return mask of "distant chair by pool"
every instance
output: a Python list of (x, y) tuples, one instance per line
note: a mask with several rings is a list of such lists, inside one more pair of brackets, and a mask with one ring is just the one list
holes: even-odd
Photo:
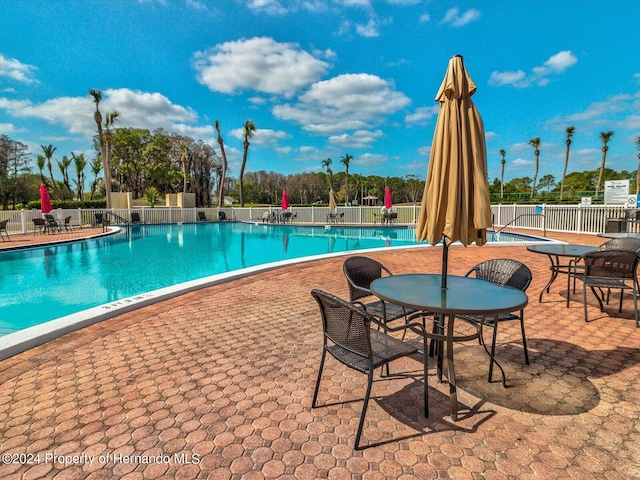
[(199, 221), (206, 222), (211, 220), (207, 218), (204, 211), (198, 211), (197, 214), (197, 220)]
[(2, 237), (3, 241), (5, 241), (5, 237), (6, 235), (6, 240), (9, 240), (9, 236), (7, 230), (7, 225), (9, 221), (9, 219), (7, 219), (0, 222), (0, 237)]
[(64, 225), (65, 231), (69, 231), (75, 228), (77, 228), (81, 229), (82, 225), (79, 223), (72, 223), (71, 220), (72, 216), (66, 216), (64, 220)]
[(105, 213), (95, 213), (94, 216), (94, 225), (97, 226), (101, 226), (105, 227), (109, 225), (109, 221), (104, 214)]
[(131, 212), (131, 223), (134, 224), (141, 224), (142, 222), (140, 216), (141, 215), (137, 212)]

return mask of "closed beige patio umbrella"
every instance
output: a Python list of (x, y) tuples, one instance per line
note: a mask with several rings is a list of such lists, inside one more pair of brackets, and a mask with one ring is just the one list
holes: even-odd
[(491, 226), (491, 212), (487, 180), (486, 151), (483, 121), (471, 98), (477, 89), (465, 68), (462, 56), (456, 55), (450, 59), (446, 74), (435, 99), (440, 105), (430, 155), (427, 178), (416, 228), (417, 241), (427, 240), (432, 246), (443, 240), (442, 288), (446, 288), (448, 245), (459, 240), (465, 247), (474, 242), (478, 245), (486, 244), (486, 229)]
[(333, 188), (331, 188), (329, 194), (329, 210), (334, 212), (337, 208), (337, 204), (335, 194)]

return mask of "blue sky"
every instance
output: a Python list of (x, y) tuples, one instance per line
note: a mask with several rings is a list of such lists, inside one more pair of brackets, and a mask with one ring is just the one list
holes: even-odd
[(540, 1), (298, 0), (170, 0), (68, 1), (2, 0), (0, 8), (0, 132), (28, 145), (35, 159), (43, 144), (54, 144), (57, 157), (83, 152), (92, 159), (91, 139), (95, 129), (90, 88), (103, 90), (102, 112), (120, 111), (117, 126), (167, 130), (214, 144), (213, 119), (220, 121), (233, 177), (238, 175), (242, 151), (241, 125), (251, 118), (259, 129), (251, 143), (246, 171), (275, 171), (285, 174), (320, 171), (323, 158), (332, 157), (334, 172), (344, 169), (338, 160), (347, 153), (354, 157), (349, 173), (425, 177), (437, 111), (434, 99), (452, 54), (461, 54), (478, 90), (473, 99), (486, 124), (489, 178), (500, 177), (500, 149), (506, 149), (505, 180), (534, 174), (533, 148), (526, 143), (532, 137), (541, 137), (539, 177), (550, 173), (560, 182), (564, 160), (566, 126), (576, 126), (568, 172), (599, 168), (601, 157), (599, 131), (614, 130), (606, 165), (617, 170), (636, 170), (638, 161), (634, 141), (640, 134), (640, 63), (638, 26), (640, 3), (634, 0)]

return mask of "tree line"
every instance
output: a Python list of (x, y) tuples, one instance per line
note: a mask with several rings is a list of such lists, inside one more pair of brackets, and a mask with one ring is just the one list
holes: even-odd
[[(353, 157), (347, 153), (335, 163), (330, 157), (319, 161), (320, 172), (295, 174), (286, 176), (273, 171), (245, 172), (250, 142), (258, 127), (250, 119), (243, 124), (243, 155), (238, 178), (230, 177), (220, 121), (214, 121), (219, 154), (212, 144), (159, 129), (116, 128), (119, 112), (100, 112), (102, 93), (92, 88), (89, 92), (95, 103), (93, 115), (97, 133), (93, 140), (94, 157), (88, 160), (83, 153), (70, 152), (59, 160), (54, 156), (58, 148), (51, 144), (43, 145), (36, 159), (39, 175), (30, 172), (30, 153), (27, 145), (0, 134), (0, 201), (7, 210), (9, 203), (14, 207), (39, 198), (38, 185), (44, 184), (54, 200), (104, 200), (109, 209), (111, 191), (132, 192), (134, 198), (146, 198), (152, 205), (166, 193), (195, 193), (197, 206), (223, 205), (228, 197), (238, 204), (279, 204), (282, 190), (286, 189), (292, 204), (328, 203), (331, 190), (341, 204), (381, 204), (387, 184), (391, 188), (395, 203), (419, 203), (425, 184), (417, 175), (408, 175), (403, 178), (353, 174), (349, 171)], [(597, 200), (604, 180), (635, 179), (636, 193), (640, 193), (640, 168), (633, 172), (625, 171), (618, 172), (606, 167), (606, 158), (613, 131), (600, 132), (602, 158), (599, 170), (567, 173), (572, 139), (576, 129), (571, 126), (566, 128), (564, 171), (560, 183), (551, 175), (538, 176), (542, 142), (539, 136), (529, 140), (535, 159), (533, 178), (526, 176), (503, 182), (507, 151), (500, 149), (502, 176), (488, 183), (493, 200), (544, 199), (574, 200), (575, 196), (594, 191)], [(640, 135), (635, 142), (640, 152)], [(84, 191), (89, 180), (89, 191)], [(341, 171), (333, 171), (337, 165)]]
[[(613, 131), (603, 131), (599, 134), (602, 156), (599, 170), (567, 173), (572, 139), (576, 130), (576, 126), (568, 126), (565, 130), (565, 158), (562, 177), (559, 186), (554, 176), (545, 174), (538, 182), (540, 147), (542, 142), (540, 137), (531, 138), (527, 143), (534, 149), (535, 165), (533, 179), (527, 176), (520, 178), (513, 179), (506, 184), (504, 182), (504, 172), (506, 161), (506, 153), (505, 149), (500, 149), (501, 161), (501, 179), (495, 179), (489, 187), (495, 198), (498, 189), (501, 198), (513, 196), (512, 194), (520, 194), (530, 191), (529, 198), (534, 199), (538, 191), (546, 189), (546, 196), (550, 198), (552, 191), (559, 194), (559, 202), (563, 202), (566, 189), (572, 194), (571, 199), (576, 192), (594, 192), (593, 199), (599, 200), (600, 191), (606, 180), (626, 180), (635, 181), (635, 193), (640, 195), (640, 153), (638, 153), (638, 168), (632, 172), (624, 171), (618, 172), (606, 167), (606, 159), (609, 148), (608, 144), (614, 135)], [(640, 134), (634, 142), (640, 152)]]

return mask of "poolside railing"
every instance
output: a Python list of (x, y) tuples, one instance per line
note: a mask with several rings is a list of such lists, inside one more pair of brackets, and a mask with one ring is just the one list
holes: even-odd
[[(493, 226), (497, 229), (506, 225), (511, 229), (528, 229), (542, 231), (586, 233), (604, 233), (608, 218), (624, 218), (627, 210), (623, 205), (594, 205), (590, 206), (574, 205), (509, 205), (501, 204), (492, 206)], [(265, 207), (225, 208), (210, 207), (196, 208), (137, 207), (130, 209), (110, 209), (114, 214), (125, 219), (131, 219), (131, 212), (137, 212), (143, 224), (163, 224), (194, 223), (198, 222), (198, 212), (203, 212), (207, 220), (218, 221), (220, 212), (224, 212), (226, 219), (231, 221), (262, 222), (265, 215), (271, 217), (272, 212), (281, 212), (280, 206)], [(291, 207), (291, 211), (295, 216), (294, 223), (310, 225), (334, 224), (365, 225), (375, 225), (381, 222), (382, 216), (379, 206), (362, 206), (338, 207), (335, 221), (329, 218), (330, 209), (325, 206)], [(33, 232), (33, 219), (43, 217), (39, 210), (0, 211), (0, 221), (10, 219), (7, 229), (10, 234)], [(106, 209), (56, 209), (52, 213), (62, 226), (65, 217), (71, 216), (71, 225), (95, 225), (95, 213), (104, 213)], [(418, 220), (420, 205), (394, 206), (398, 215), (397, 224), (412, 227)]]

